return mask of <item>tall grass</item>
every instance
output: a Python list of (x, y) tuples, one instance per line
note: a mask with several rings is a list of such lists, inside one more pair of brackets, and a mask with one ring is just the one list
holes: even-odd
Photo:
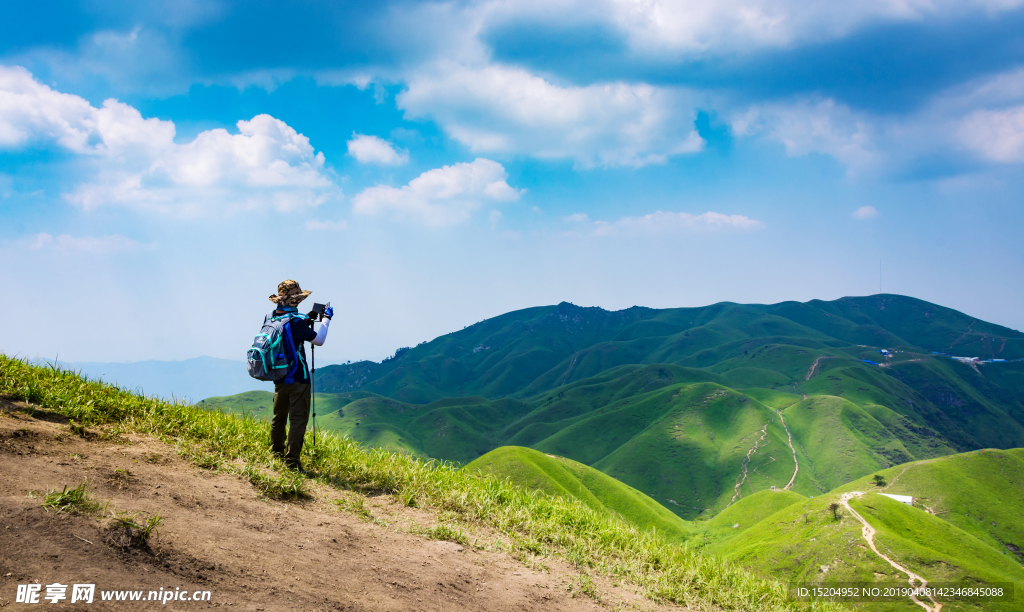
[[(682, 545), (670, 544), (653, 532), (643, 532), (572, 499), (557, 498), (514, 486), (509, 482), (475, 474), (448, 463), (422, 460), (380, 449), (364, 449), (351, 439), (323, 432), (313, 445), (308, 436), (302, 461), (320, 482), (344, 489), (391, 494), (418, 507), (453, 513), (464, 521), (489, 526), (504, 535), (513, 549), (520, 554), (558, 554), (582, 571), (614, 576), (639, 586), (651, 597), (697, 608), (758, 611), (777, 610), (838, 610), (842, 607), (826, 603), (804, 603), (787, 600), (786, 586)], [(269, 451), (269, 425), (264, 421), (146, 397), (100, 382), (87, 380), (75, 372), (55, 366), (38, 366), (0, 354), (0, 396), (26, 400), (90, 426), (114, 422), (121, 430), (155, 434), (183, 445), (192, 459), (210, 467), (241, 459), (247, 466), (281, 467)]]

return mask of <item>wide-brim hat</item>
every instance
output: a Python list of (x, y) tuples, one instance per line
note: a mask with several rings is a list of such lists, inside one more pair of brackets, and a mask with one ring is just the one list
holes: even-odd
[(294, 280), (285, 280), (278, 284), (278, 293), (274, 295), (269, 296), (269, 300), (275, 304), (287, 306), (296, 306), (309, 296), (312, 292), (302, 290), (298, 282)]

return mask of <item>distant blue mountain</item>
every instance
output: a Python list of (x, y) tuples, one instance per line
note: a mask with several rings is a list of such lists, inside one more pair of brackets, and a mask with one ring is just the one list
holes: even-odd
[(81, 372), (90, 378), (99, 379), (122, 387), (167, 399), (176, 398), (196, 402), (211, 396), (224, 396), (254, 390), (273, 391), (273, 383), (257, 381), (248, 375), (245, 362), (202, 356), (180, 361), (143, 361), (128, 363), (108, 363), (84, 362), (63, 364)]

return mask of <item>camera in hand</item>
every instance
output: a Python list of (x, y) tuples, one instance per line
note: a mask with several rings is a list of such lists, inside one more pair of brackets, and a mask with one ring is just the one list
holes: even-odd
[(312, 310), (307, 314), (308, 318), (312, 321), (320, 321), (325, 313), (326, 307), (330, 305), (329, 301), (327, 304), (314, 303)]

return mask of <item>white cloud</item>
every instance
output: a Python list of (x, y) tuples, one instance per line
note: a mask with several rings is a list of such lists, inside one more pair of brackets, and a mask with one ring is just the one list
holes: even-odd
[(991, 160), (1004, 163), (1024, 162), (1024, 105), (1003, 110), (978, 110), (966, 117), (959, 127), (958, 134), (964, 145)]
[(562, 217), (564, 221), (572, 223), (579, 223), (588, 221), (589, 219), (588, 215), (584, 213), (577, 213), (570, 215)]
[(348, 222), (344, 220), (337, 221), (325, 220), (310, 220), (305, 223), (305, 229), (310, 230), (337, 231), (345, 230), (348, 226)]
[(624, 217), (614, 222), (594, 221), (592, 233), (596, 236), (670, 234), (684, 232), (714, 230), (733, 230), (746, 231), (760, 229), (764, 224), (760, 221), (741, 215), (730, 215), (709, 211), (698, 215), (682, 212), (668, 212), (660, 211), (637, 217)]
[(97, 128), (96, 110), (85, 100), (77, 96), (59, 93), (35, 81), (26, 69), (19, 67), (0, 67), (0, 146), (20, 146), (32, 140), (52, 139), (62, 146), (76, 152), (85, 152), (89, 150), (89, 137)]
[(478, 153), (524, 154), (547, 159), (571, 159), (583, 166), (638, 166), (665, 162), (670, 156), (700, 151), (705, 143), (693, 128), (694, 104), (688, 91), (620, 82), (578, 86), (559, 86), (519, 68), (492, 64), (471, 67), (444, 62), (409, 75), (406, 89), (396, 97), (396, 102), (409, 118), (432, 118), (438, 121), (450, 136)]
[(863, 220), (871, 218), (877, 216), (878, 212), (876, 208), (870, 205), (866, 205), (859, 208), (851, 214), (856, 219)]
[(832, 156), (844, 164), (852, 174), (874, 171), (899, 172), (922, 160), (947, 158), (954, 159), (966, 150), (986, 162), (1007, 163), (1024, 163), (1024, 69), (1019, 68), (958, 85), (937, 95), (911, 115), (885, 117), (856, 111), (831, 99), (817, 100), (807, 99), (753, 106), (733, 114), (731, 121), (734, 134), (739, 137), (765, 137), (782, 143), (789, 155), (797, 156), (814, 152)]
[(401, 165), (407, 163), (409, 159), (408, 153), (404, 151), (398, 151), (387, 141), (376, 136), (353, 133), (353, 139), (347, 142), (348, 154), (354, 157), (361, 163), (370, 163), (388, 165)]
[(412, 220), (433, 226), (444, 226), (462, 222), (485, 201), (496, 202), (517, 200), (522, 192), (511, 187), (506, 183), (508, 175), (501, 164), (484, 158), (479, 158), (470, 163), (460, 163), (427, 171), (400, 188), (381, 185), (365, 189), (353, 198), (353, 208), (356, 213), (366, 215), (389, 213), (395, 217)]
[(323, 154), (315, 152), (307, 138), (280, 120), (265, 114), (237, 123), (238, 135), (219, 128), (202, 132), (189, 143), (174, 143), (175, 129), (173, 122), (143, 118), (137, 109), (109, 98), (97, 109), (78, 96), (57, 92), (33, 79), (31, 74), (19, 67), (0, 67), (0, 146), (12, 147), (33, 144), (54, 144), (87, 157), (93, 179), (74, 188), (63, 197), (87, 210), (112, 204), (181, 215), (272, 208), (282, 211), (315, 206), (340, 193), (325, 172)]
[(51, 249), (56, 251), (95, 254), (104, 254), (116, 252), (130, 252), (155, 249), (156, 244), (143, 244), (120, 235), (113, 235), (101, 237), (74, 237), (70, 235), (59, 235), (55, 237), (48, 233), (39, 233), (28, 244), (29, 248), (36, 250), (45, 249)]
[[(446, 7), (466, 6), (462, 14), (449, 10), (444, 16), (458, 23), (467, 34), (497, 29), (506, 24), (543, 24), (549, 28), (594, 27), (621, 33), (631, 54), (655, 56), (660, 59), (754, 51), (760, 48), (791, 47), (841, 38), (861, 28), (877, 23), (910, 22), (933, 18), (946, 20), (978, 13), (992, 15), (1024, 6), (1024, 0), (869, 0), (840, 4), (831, 0), (611, 0), (492, 0), (467, 4), (439, 3)], [(465, 41), (457, 40), (449, 44), (456, 51), (469, 47)], [(427, 9), (413, 9), (420, 11), (421, 19), (410, 23), (426, 23)], [(458, 38), (458, 33), (446, 29), (449, 39)], [(440, 12), (436, 9), (428, 12), (436, 20)]]
[(1020, 0), (864, 0), (840, 5), (831, 0), (723, 0), (712, 2), (693, 0), (608, 0), (603, 13), (611, 23), (626, 34), (630, 45), (636, 51), (652, 53), (723, 53), (748, 50), (760, 47), (784, 47), (840, 38), (867, 24), (882, 22), (917, 21), (932, 17), (948, 17), (974, 12), (994, 13), (1019, 7), (1024, 3)]
[(813, 152), (829, 155), (837, 159), (853, 170), (863, 169), (876, 163), (880, 158), (871, 132), (872, 124), (869, 118), (859, 115), (849, 108), (830, 99), (818, 100), (801, 100), (793, 102), (756, 106), (736, 115), (732, 121), (733, 132), (738, 136), (764, 135), (783, 144), (789, 156), (802, 156)]

